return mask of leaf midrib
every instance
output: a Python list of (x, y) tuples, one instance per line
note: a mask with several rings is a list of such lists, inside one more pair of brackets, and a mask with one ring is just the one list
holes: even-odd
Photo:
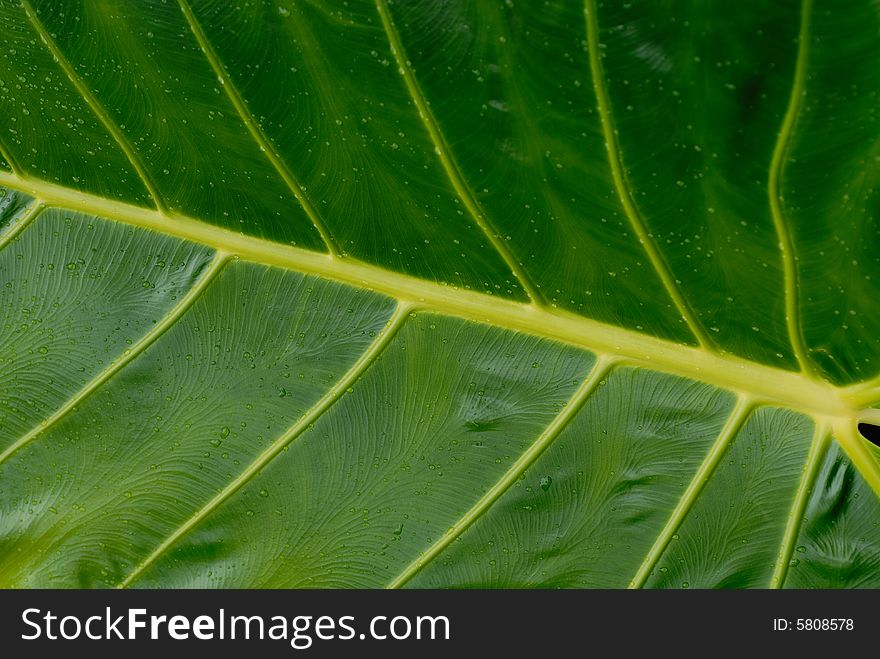
[(177, 213), (154, 210), (83, 192), (41, 180), (0, 171), (0, 185), (34, 196), (45, 205), (104, 218), (201, 244), (244, 260), (314, 275), (383, 294), (419, 308), (570, 344), (599, 354), (618, 357), (627, 363), (707, 383), (749, 396), (758, 402), (792, 409), (821, 420), (854, 420), (861, 414), (864, 403), (860, 385), (837, 386), (808, 374), (789, 371), (736, 356), (678, 343), (605, 323), (550, 306), (539, 307), (398, 273), (348, 257), (343, 258), (242, 234)]

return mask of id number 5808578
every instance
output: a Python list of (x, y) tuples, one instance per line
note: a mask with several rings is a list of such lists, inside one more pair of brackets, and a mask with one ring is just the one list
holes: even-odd
[(850, 618), (799, 618), (795, 619), (775, 618), (773, 621), (773, 631), (850, 631), (854, 630), (854, 620)]

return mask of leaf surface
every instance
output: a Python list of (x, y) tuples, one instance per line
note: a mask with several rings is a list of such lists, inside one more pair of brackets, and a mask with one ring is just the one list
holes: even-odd
[(554, 3), (264, 2), (235, 6), (209, 1), (86, 3), (62, 7), (47, 0), (0, 3), (0, 265), (0, 585), (34, 587), (875, 587), (880, 585), (879, 451), (858, 433), (858, 423), (880, 422), (876, 199), (878, 7), (864, 0), (732, 4), (587, 1)]

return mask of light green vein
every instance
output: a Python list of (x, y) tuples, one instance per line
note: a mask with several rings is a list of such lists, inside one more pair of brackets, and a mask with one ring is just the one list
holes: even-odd
[(658, 561), (698, 498), (704, 487), (711, 477), (729, 445), (744, 424), (754, 406), (753, 400), (745, 396), (740, 396), (726, 423), (672, 513), (669, 519), (646, 556), (641, 566), (631, 582), (629, 588), (642, 588)]
[(785, 297), (785, 318), (791, 345), (802, 371), (812, 372), (813, 368), (804, 339), (800, 318), (797, 263), (794, 241), (787, 224), (782, 207), (783, 198), (780, 183), (788, 149), (803, 99), (809, 50), (809, 43), (811, 0), (802, 0), (796, 67), (789, 102), (773, 152), (769, 171), (768, 186), (769, 203), (778, 240), (783, 264)]
[(37, 217), (46, 205), (40, 199), (34, 199), (28, 206), (26, 211), (17, 219), (10, 224), (0, 235), (0, 251), (11, 242)]
[(16, 441), (0, 454), (0, 465), (10, 456), (56, 424), (67, 414), (78, 407), (92, 394), (135, 358), (141, 354), (181, 318), (214, 279), (230, 257), (219, 251), (194, 284), (180, 300), (148, 333), (143, 336), (119, 357), (113, 361), (51, 415)]
[(874, 376), (868, 380), (845, 387), (841, 391), (845, 391), (852, 401), (854, 405), (862, 407), (869, 407), (880, 402), (880, 376)]
[(341, 253), (323, 219), (308, 198), (295, 176), (283, 160), (250, 112), (222, 62), (218, 56), (186, 0), (179, 0), (179, 4), (188, 24), (205, 56), (248, 132), (298, 201), (309, 219), (317, 230), (331, 254), (339, 256)]
[(580, 410), (590, 396), (607, 376), (614, 364), (614, 360), (607, 357), (600, 357), (587, 377), (578, 388), (562, 410), (545, 429), (535, 441), (511, 466), (493, 486), (455, 523), (436, 541), (388, 584), (387, 588), (394, 589), (401, 588), (429, 563), (433, 560), (451, 543), (463, 533), (503, 495), (556, 439)]
[(778, 589), (783, 587), (797, 539), (801, 528), (805, 509), (823, 458), (829, 443), (830, 435), (830, 429), (825, 423), (818, 423), (816, 427), (811, 445), (791, 508), (782, 540), (777, 561), (771, 581), (770, 587)]
[(0, 139), (0, 155), (7, 163), (10, 167), (13, 173), (18, 176), (23, 176), (24, 174), (17, 162), (15, 158), (14, 158), (2, 139)]
[(361, 356), (333, 387), (328, 390), (305, 414), (205, 505), (190, 517), (172, 533), (119, 584), (117, 588), (127, 588), (151, 565), (176, 542), (201, 522), (247, 483), (261, 470), (293, 441), (312, 426), (367, 370), (377, 359), (401, 329), (413, 308), (410, 304), (400, 303), (384, 329)]
[(585, 8), (588, 56), (599, 115), (612, 176), (617, 194), (629, 223), (650, 261), (662, 284), (691, 331), (702, 347), (708, 350), (712, 348), (714, 344), (703, 328), (681, 291), (668, 265), (660, 252), (637, 207), (625, 173), (609, 98), (606, 88), (603, 68), (599, 52), (600, 46), (597, 13), (594, 0), (585, 0)]
[(536, 285), (507, 245), (482, 209), (473, 192), (465, 180), (457, 164), (421, 89), (406, 55), (400, 38), (394, 25), (386, 0), (376, 0), (376, 5), (396, 63), (422, 122), (434, 145), (436, 153), (457, 195), (475, 222), (516, 277), (523, 289), (535, 305), (544, 306), (545, 302)]
[(137, 173), (152, 199), (157, 209), (161, 212), (166, 212), (167, 208), (141, 159), (126, 136), (111, 118), (106, 110), (77, 74), (52, 37), (45, 28), (33, 9), (28, 0), (20, 0), (25, 13), (43, 42), (44, 42), (55, 60), (88, 106), (117, 143)]
[(861, 411), (859, 418), (853, 419), (854, 423), (866, 423), (874, 425), (880, 425), (880, 409), (874, 408), (869, 408)]
[(862, 437), (857, 428), (857, 419), (837, 418), (833, 420), (833, 435), (872, 490), (880, 497), (880, 465), (870, 449), (867, 441)]

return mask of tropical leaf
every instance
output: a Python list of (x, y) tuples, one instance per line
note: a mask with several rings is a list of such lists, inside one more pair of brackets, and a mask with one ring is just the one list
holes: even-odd
[(880, 8), (869, 0), (556, 2), (376, 1), (177, 2), (4, 0), (0, 4), (0, 220), (0, 324), (0, 584), (7, 586), (256, 587), (727, 587), (880, 586), (880, 470), (877, 450), (859, 434), (858, 424), (880, 421), (878, 205)]

